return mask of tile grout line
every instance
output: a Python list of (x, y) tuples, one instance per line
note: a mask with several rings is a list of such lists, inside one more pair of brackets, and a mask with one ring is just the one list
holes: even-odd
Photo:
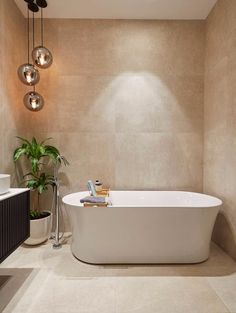
[[(234, 313), (235, 312), (231, 312), (228, 306), (222, 298), (217, 292), (215, 289), (210, 283), (208, 279), (209, 279), (209, 277), (205, 277), (205, 279), (210, 288), (215, 294), (217, 297), (222, 303), (225, 307), (226, 307), (227, 311), (226, 313)], [(225, 313), (226, 312), (223, 312), (221, 313)]]

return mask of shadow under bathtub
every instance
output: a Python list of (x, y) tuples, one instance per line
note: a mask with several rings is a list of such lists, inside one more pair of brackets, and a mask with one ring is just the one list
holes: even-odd
[(129, 277), (160, 276), (197, 276), (201, 277), (224, 276), (232, 274), (236, 272), (236, 262), (229, 256), (218, 246), (214, 243), (212, 243), (210, 256), (208, 260), (202, 263), (196, 264), (153, 264), (144, 265), (146, 264), (124, 265), (96, 265), (84, 263), (78, 260), (70, 254), (66, 253), (54, 270), (59, 276), (63, 275), (76, 278), (77, 277), (89, 278), (96, 277)]

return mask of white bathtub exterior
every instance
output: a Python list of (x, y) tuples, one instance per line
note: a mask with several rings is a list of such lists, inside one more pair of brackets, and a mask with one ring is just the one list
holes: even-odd
[(88, 195), (88, 192), (80, 192), (64, 196), (63, 201), (69, 209), (72, 228), (72, 243), (71, 247), (73, 255), (84, 262), (96, 264), (132, 264), (141, 263), (145, 264), (152, 263), (197, 263), (206, 260), (209, 256), (210, 243), (215, 220), (223, 201), (213, 197), (202, 194), (177, 191), (111, 191), (110, 198), (112, 205), (108, 207), (83, 207), (80, 203), (80, 199)]

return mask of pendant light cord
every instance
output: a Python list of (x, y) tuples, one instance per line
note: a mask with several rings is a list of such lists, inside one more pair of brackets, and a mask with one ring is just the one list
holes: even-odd
[(29, 65), (30, 53), (30, 33), (29, 29), (30, 27), (29, 12), (29, 8), (27, 11), (27, 28), (28, 40), (27, 38), (28, 42), (27, 44), (28, 46), (28, 63)]
[(44, 29), (43, 14), (43, 8), (41, 8), (41, 46), (43, 46), (44, 42)]
[[(33, 28), (32, 26), (33, 30), (32, 28), (33, 36), (33, 50), (35, 47), (35, 24), (34, 11), (33, 13)], [(35, 84), (33, 87), (33, 90), (35, 93), (36, 89)]]
[(35, 25), (34, 12), (33, 13), (33, 30), (32, 28), (33, 36), (33, 50), (35, 47)]

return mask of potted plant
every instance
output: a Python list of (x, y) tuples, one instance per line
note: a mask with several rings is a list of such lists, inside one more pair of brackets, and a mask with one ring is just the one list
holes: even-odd
[(53, 162), (55, 166), (63, 161), (65, 165), (69, 165), (65, 158), (62, 159), (59, 150), (55, 147), (50, 145), (46, 145), (45, 142), (52, 138), (49, 138), (39, 143), (33, 136), (31, 142), (26, 139), (20, 137), (16, 137), (22, 141), (21, 146), (17, 148), (14, 152), (13, 157), (14, 162), (17, 162), (21, 157), (25, 156), (29, 162), (30, 171), (23, 176), (26, 187), (30, 188), (33, 194), (33, 201), (30, 213), (30, 237), (24, 243), (31, 245), (36, 245), (46, 241), (49, 237), (51, 229), (51, 212), (47, 210), (42, 210), (40, 200), (43, 193), (47, 191), (50, 186), (53, 190), (56, 182), (54, 176), (45, 172), (46, 164), (42, 162), (46, 159)]

